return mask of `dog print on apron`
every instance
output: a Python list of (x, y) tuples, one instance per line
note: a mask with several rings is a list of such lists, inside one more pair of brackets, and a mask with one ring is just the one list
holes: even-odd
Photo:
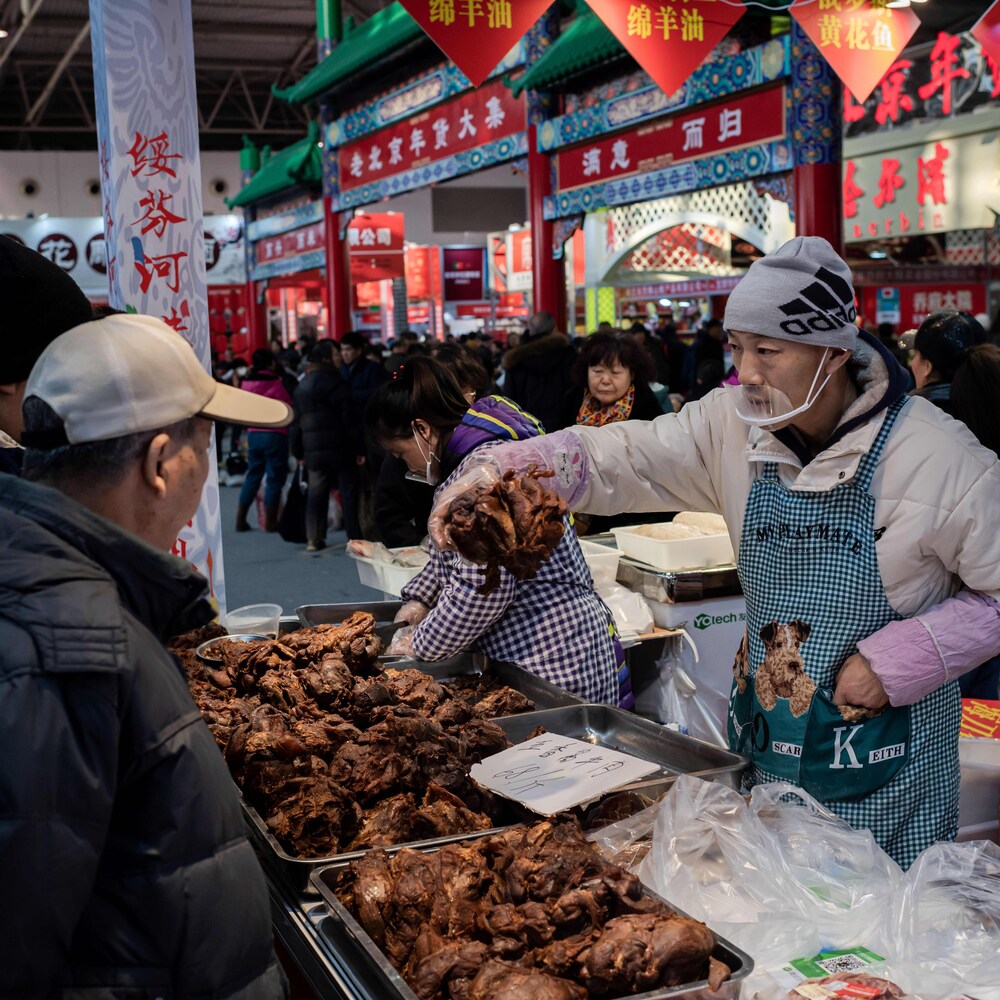
[(882, 847), (905, 869), (924, 848), (937, 840), (953, 839), (957, 828), (958, 767), (957, 737), (960, 703), (957, 683), (948, 684), (913, 706), (872, 711), (832, 703), (837, 672), (862, 640), (901, 616), (888, 604), (878, 567), (876, 549), (875, 500), (868, 490), (886, 441), (906, 399), (891, 405), (871, 450), (861, 459), (855, 478), (824, 493), (794, 492), (781, 483), (775, 463), (766, 464), (751, 490), (746, 507), (739, 556), (739, 574), (747, 602), (747, 633), (736, 660), (729, 716), (729, 745), (751, 759), (750, 784), (782, 779), (798, 785), (856, 828), (869, 828)]

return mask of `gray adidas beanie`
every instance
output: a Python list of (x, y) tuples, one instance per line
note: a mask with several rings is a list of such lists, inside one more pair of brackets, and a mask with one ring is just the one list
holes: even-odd
[(828, 241), (819, 237), (795, 237), (772, 253), (755, 261), (730, 295), (725, 311), (724, 326), (729, 330), (817, 346), (855, 350), (858, 333), (854, 292), (850, 270)]

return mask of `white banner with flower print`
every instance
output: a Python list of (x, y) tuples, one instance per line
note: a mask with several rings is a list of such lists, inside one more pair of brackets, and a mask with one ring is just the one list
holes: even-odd
[[(91, 26), (109, 300), (114, 308), (160, 317), (191, 343), (208, 370), (210, 357), (203, 212), (190, 0), (90, 0)], [(214, 447), (210, 449), (210, 470), (198, 512), (176, 541), (174, 551), (207, 577), (213, 598), (224, 612), (225, 598), (218, 481)]]

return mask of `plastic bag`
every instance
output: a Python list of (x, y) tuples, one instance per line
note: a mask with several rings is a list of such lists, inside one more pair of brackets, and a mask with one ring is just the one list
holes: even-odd
[(682, 775), (661, 802), (653, 807), (652, 847), (636, 873), (652, 888), (750, 953), (760, 965), (782, 964), (789, 958), (862, 943), (876, 951), (884, 944), (900, 870), (865, 831), (856, 831), (807, 795), (787, 782), (755, 786), (749, 803), (733, 788)]
[(619, 633), (635, 632), (639, 635), (650, 632), (653, 626), (653, 617), (648, 605), (643, 597), (617, 584), (603, 584), (595, 589), (613, 615)]
[(1000, 847), (985, 840), (960, 844), (940, 843), (923, 850), (904, 878), (897, 904), (890, 952), (895, 980), (903, 987), (933, 1000), (943, 1000), (962, 992), (981, 1000), (1000, 1000)]
[[(683, 667), (680, 642), (667, 643), (666, 654), (656, 662), (658, 679), (636, 696), (636, 711), (663, 724), (675, 726), (682, 732), (724, 748), (729, 746), (723, 729), (728, 707), (728, 699), (696, 679)], [(698, 657), (695, 647), (691, 644), (697, 665)], [(683, 638), (690, 643), (690, 639), (685, 631)]]

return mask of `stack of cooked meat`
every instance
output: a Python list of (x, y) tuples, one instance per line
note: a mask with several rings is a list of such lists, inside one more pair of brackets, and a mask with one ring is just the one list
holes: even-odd
[(711, 955), (717, 942), (705, 924), (677, 914), (660, 901), (642, 893), (638, 878), (601, 858), (573, 819), (563, 818), (529, 827), (519, 826), (489, 838), (468, 843), (447, 845), (430, 854), (404, 849), (392, 856), (379, 849), (352, 863), (336, 878), (335, 893), (422, 1000), (580, 1000), (618, 997), (707, 980), (713, 991), (730, 976), (730, 968)]
[(543, 562), (547, 561), (563, 536), (565, 515), (568, 509), (564, 500), (541, 484), (539, 480), (554, 475), (552, 470), (539, 471), (533, 465), (521, 476), (510, 470), (496, 483), (479, 487), (454, 499), (443, 518), (451, 540), (458, 552), (472, 563), (485, 566), (486, 578), (479, 592), (487, 596), (499, 586), (501, 566), (521, 581), (534, 578)]
[(503, 731), (488, 718), (531, 709), (534, 705), (520, 693), (487, 680), (468, 680), (451, 692), (422, 672), (407, 669), (380, 671), (377, 658), (382, 648), (372, 615), (356, 613), (341, 625), (302, 629), (274, 641), (222, 644), (223, 666), (209, 671), (193, 652), (199, 642), (224, 632), (216, 627), (179, 637), (171, 646), (184, 664), (190, 689), (248, 802), (264, 816), (270, 829), (289, 852), (299, 857), (321, 857), (345, 851), (491, 828), (510, 817), (510, 806), (477, 787), (467, 775), (472, 764), (509, 746)]

